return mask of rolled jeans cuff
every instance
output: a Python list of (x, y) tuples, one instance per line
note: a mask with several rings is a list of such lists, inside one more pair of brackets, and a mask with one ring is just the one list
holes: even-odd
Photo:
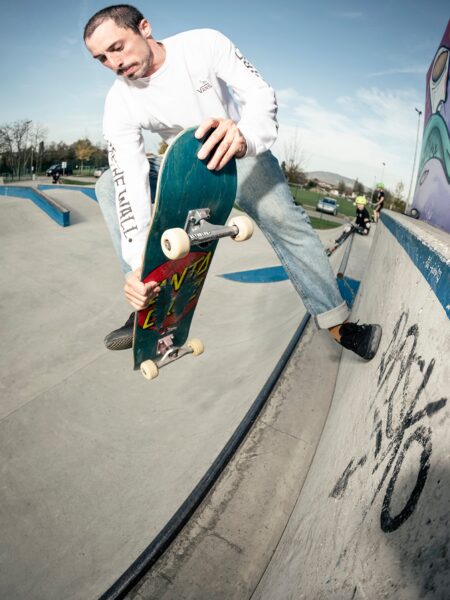
[(336, 307), (330, 310), (320, 314), (315, 315), (314, 319), (318, 328), (323, 329), (328, 329), (337, 325), (341, 324), (348, 319), (350, 313), (347, 305), (344, 301), (343, 303)]

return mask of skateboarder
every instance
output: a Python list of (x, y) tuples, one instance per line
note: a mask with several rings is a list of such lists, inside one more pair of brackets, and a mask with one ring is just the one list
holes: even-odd
[[(377, 351), (381, 335), (381, 326), (348, 323), (348, 309), (338, 290), (332, 270), (319, 239), (302, 208), (294, 203), (280, 166), (269, 149), (277, 137), (277, 105), (274, 91), (229, 39), (217, 31), (205, 29), (184, 32), (160, 41), (153, 39), (150, 22), (133, 6), (117, 5), (100, 10), (87, 23), (84, 32), (85, 43), (92, 56), (118, 76), (106, 97), (103, 127), (108, 144), (110, 169), (103, 174), (96, 186), (97, 196), (126, 276), (125, 295), (135, 310), (143, 309), (158, 290), (156, 282), (141, 283), (139, 271), (151, 217), (151, 205), (159, 164), (158, 160), (147, 161), (141, 130), (145, 129), (158, 133), (168, 144), (184, 128), (200, 122), (196, 135), (201, 140), (210, 129), (215, 129), (198, 153), (198, 159), (207, 160), (208, 169), (221, 169), (233, 156), (237, 158), (238, 188), (236, 201), (256, 222), (269, 240), (287, 271), (294, 286), (319, 328), (327, 329), (336, 340), (369, 361)], [(105, 337), (105, 345), (112, 350), (132, 347), (132, 314), (124, 326)]]
[(384, 190), (380, 189), (377, 194), (377, 201), (373, 211), (373, 218), (375, 223), (378, 223), (379, 218), (384, 205), (385, 197)]
[(367, 199), (363, 196), (359, 196), (355, 199), (356, 213), (356, 218), (355, 223), (358, 228), (358, 232), (362, 235), (368, 235), (370, 230), (370, 215), (366, 207), (367, 203)]

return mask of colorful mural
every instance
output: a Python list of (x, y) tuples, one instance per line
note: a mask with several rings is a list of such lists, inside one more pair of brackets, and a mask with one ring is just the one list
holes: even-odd
[(450, 92), (449, 66), (450, 52), (450, 20), (426, 77), (426, 98), (423, 139), (416, 186), (411, 209), (417, 210), (420, 218), (450, 233)]

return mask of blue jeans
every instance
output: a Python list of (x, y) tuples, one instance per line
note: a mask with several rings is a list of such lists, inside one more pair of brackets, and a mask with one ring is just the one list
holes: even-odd
[[(303, 208), (295, 204), (278, 162), (269, 150), (268, 151), (258, 156), (237, 160), (238, 186), (236, 202), (240, 208), (253, 218), (271, 244), (288, 274), (291, 281), (307, 309), (314, 318), (319, 328), (329, 328), (344, 322), (349, 314), (347, 306), (340, 294), (328, 259), (318, 236), (311, 226), (309, 218)], [(96, 195), (111, 236), (124, 273), (131, 269), (122, 259), (120, 233), (115, 206), (115, 194), (111, 171), (107, 170), (96, 183)], [(154, 199), (161, 158), (155, 157), (150, 159), (150, 186), (152, 195)]]

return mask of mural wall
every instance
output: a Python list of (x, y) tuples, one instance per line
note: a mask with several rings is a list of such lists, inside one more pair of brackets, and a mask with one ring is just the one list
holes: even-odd
[(450, 96), (449, 62), (450, 54), (450, 20), (426, 77), (426, 98), (422, 147), (417, 180), (412, 206), (419, 214), (419, 218), (428, 222), (450, 233)]

